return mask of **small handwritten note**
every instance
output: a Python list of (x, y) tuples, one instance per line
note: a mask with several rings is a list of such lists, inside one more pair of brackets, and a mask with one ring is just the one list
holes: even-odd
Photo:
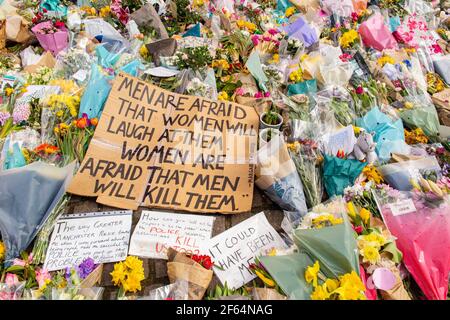
[(121, 261), (126, 259), (129, 242), (132, 217), (132, 211), (114, 211), (112, 212), (101, 212), (77, 214), (64, 216), (58, 220), (53, 231), (48, 249), (44, 266), (49, 271), (58, 270), (78, 265), (85, 259), (89, 257), (94, 259), (95, 263), (103, 263)]
[(416, 209), (414, 203), (411, 199), (405, 199), (407, 200), (402, 200), (395, 203), (389, 205), (393, 215), (396, 216), (406, 214), (413, 212), (416, 212)]
[(143, 211), (131, 238), (129, 254), (143, 257), (152, 258), (167, 259), (167, 250), (170, 246), (178, 251), (190, 254), (201, 254), (203, 245), (210, 239), (214, 220), (214, 217), (208, 216), (182, 214), (154, 211)]
[(352, 152), (356, 141), (356, 136), (355, 138), (353, 127), (350, 125), (333, 133), (328, 134), (324, 137), (325, 145), (325, 149), (326, 153), (330, 155), (335, 156), (339, 150), (343, 150), (346, 155)]
[(256, 257), (274, 248), (283, 249), (287, 247), (284, 241), (268, 221), (263, 211), (242, 222), (211, 239), (208, 247), (209, 254), (215, 264), (221, 267), (221, 270), (215, 267), (214, 271), (223, 285), (225, 281), (230, 288), (239, 288), (255, 278), (254, 274), (250, 272), (249, 265), (253, 263)]

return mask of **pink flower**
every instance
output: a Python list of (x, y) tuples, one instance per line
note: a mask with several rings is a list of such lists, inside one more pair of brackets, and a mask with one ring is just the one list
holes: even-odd
[(11, 273), (7, 273), (5, 279), (5, 283), (6, 283), (8, 287), (12, 287), (17, 285), (19, 283), (19, 279), (18, 279), (17, 275)]
[(258, 92), (254, 94), (254, 97), (260, 99), (258, 98), (263, 98), (263, 96), (262, 92)]
[(272, 35), (273, 36), (277, 34), (278, 32), (279, 31), (273, 28), (272, 28), (268, 30), (268, 33)]
[(437, 54), (442, 53), (443, 53), (442, 49), (437, 43), (432, 45), (431, 44), (431, 48), (433, 52)]
[(46, 280), (51, 280), (51, 276), (49, 272), (45, 269), (38, 268), (35, 272), (36, 274), (36, 281), (37, 281), (40, 288), (44, 285)]
[(270, 42), (271, 41), (271, 37), (269, 36), (263, 36), (263, 41)]
[(359, 13), (353, 12), (351, 14), (352, 21), (355, 22), (357, 21), (359, 17), (358, 14)]
[(270, 97), (270, 92), (268, 91), (264, 93), (264, 97)]
[(257, 35), (252, 35), (251, 38), (252, 41), (254, 46), (257, 46), (259, 42), (259, 36)]

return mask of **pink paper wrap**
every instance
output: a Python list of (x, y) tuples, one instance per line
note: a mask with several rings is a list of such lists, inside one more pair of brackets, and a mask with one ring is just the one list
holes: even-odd
[(49, 51), (55, 56), (61, 51), (68, 47), (68, 30), (64, 27), (58, 29), (60, 30), (52, 34), (45, 34), (39, 33), (39, 30), (46, 27), (51, 27), (52, 23), (50, 21), (46, 21), (36, 25), (32, 28), (32, 32), (34, 33), (40, 44), (46, 51)]
[(450, 207), (448, 198), (433, 208), (428, 206), (424, 206), (423, 201), (411, 192), (408, 197), (401, 199), (405, 202), (399, 202), (404, 207), (410, 207), (411, 212), (400, 214), (395, 209), (395, 204), (385, 204), (381, 206), (381, 211), (385, 222), (390, 232), (397, 238), (396, 243), (399, 249), (403, 254), (403, 260), (405, 265), (425, 295), (429, 300), (446, 300), (448, 288), (448, 277), (450, 270)]
[(379, 51), (386, 49), (391, 49), (397, 47), (397, 43), (395, 39), (391, 33), (389, 28), (384, 24), (384, 20), (382, 14), (375, 14), (367, 20), (361, 24), (358, 30), (360, 34), (364, 44), (375, 49)]

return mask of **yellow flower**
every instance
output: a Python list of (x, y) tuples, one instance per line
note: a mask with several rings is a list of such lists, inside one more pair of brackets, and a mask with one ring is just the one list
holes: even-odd
[(0, 261), (2, 261), (3, 260), (5, 255), (5, 251), (6, 251), (4, 243), (1, 240), (0, 243)]
[(101, 8), (99, 13), (100, 17), (105, 17), (109, 15), (111, 11), (110, 8), (110, 6), (106, 6)]
[(268, 63), (275, 64), (273, 63), (278, 63), (280, 61), (280, 57), (279, 54), (273, 54), (272, 59), (268, 61), (270, 62)]
[(349, 215), (353, 220), (356, 216), (356, 210), (352, 202), (350, 201), (351, 202), (347, 202), (347, 209)]
[(116, 286), (120, 286), (125, 279), (125, 271), (124, 264), (121, 262), (114, 264), (114, 269), (110, 274), (112, 277), (112, 281)]
[(222, 91), (218, 94), (218, 100), (225, 101), (229, 100), (229, 97), (227, 93), (228, 92)]
[(348, 31), (344, 33), (343, 33), (339, 40), (341, 47), (346, 48), (351, 47), (359, 37), (359, 36), (356, 30), (352, 29)]
[(368, 223), (370, 216), (370, 211), (364, 208), (362, 208), (359, 213), (360, 216), (363, 222), (366, 224)]
[(367, 179), (367, 180), (372, 181), (376, 184), (380, 184), (384, 181), (381, 175), (376, 168), (372, 165), (368, 165), (363, 169), (363, 173)]
[(313, 266), (308, 266), (305, 272), (305, 280), (309, 283), (313, 282), (312, 283), (314, 287), (317, 287), (318, 274), (320, 270), (320, 265), (318, 261), (316, 261)]
[(202, 7), (204, 4), (204, 0), (194, 0), (193, 2), (193, 6), (196, 7)]
[(125, 266), (128, 268), (132, 270), (142, 270), (143, 273), (143, 261), (138, 258), (134, 256), (128, 256), (125, 261)]
[(212, 64), (213, 69), (215, 67), (216, 67), (220, 68), (224, 70), (228, 70), (230, 66), (228, 62), (224, 59), (220, 59), (218, 60), (214, 60)]
[(311, 300), (325, 300), (329, 298), (330, 296), (326, 289), (326, 285), (324, 284), (325, 285), (315, 287), (315, 288), (310, 297), (311, 297)]
[(392, 57), (388, 56), (383, 56), (379, 58), (378, 58), (377, 62), (382, 68), (385, 64), (389, 63), (390, 64), (395, 64), (395, 60)]
[(380, 255), (378, 250), (376, 247), (368, 245), (366, 245), (360, 250), (360, 254), (361, 254), (363, 258), (363, 262), (370, 262), (368, 263), (374, 264), (379, 261), (380, 257)]
[(296, 11), (296, 8), (294, 6), (290, 6), (292, 7), (287, 8), (285, 12), (285, 16), (288, 17), (292, 16)]
[(5, 89), (5, 93), (7, 97), (8, 95), (8, 97), (12, 95), (14, 91), (14, 90), (13, 88), (9, 88), (9, 87)]
[(136, 273), (130, 273), (132, 274), (128, 274), (126, 280), (122, 282), (123, 284), (123, 288), (125, 292), (135, 292), (141, 290), (141, 282), (143, 279), (143, 278), (140, 274)]
[(302, 77), (303, 75), (302, 71), (299, 67), (299, 69), (295, 70), (290, 73), (289, 78), (291, 81), (296, 82), (294, 83), (300, 82), (304, 79)]
[(346, 285), (341, 286), (333, 292), (339, 294), (339, 300), (365, 300), (365, 297), (363, 293), (353, 286), (349, 284), (344, 284)]
[(237, 19), (236, 24), (239, 28), (243, 28), (245, 24), (246, 23), (242, 20), (238, 20)]
[(269, 287), (273, 287), (275, 286), (275, 282), (271, 279), (267, 278), (263, 273), (258, 270), (255, 270), (255, 274)]
[(374, 246), (378, 249), (379, 249), (384, 245), (386, 244), (386, 238), (380, 234), (376, 232), (371, 232), (370, 234), (366, 235), (360, 236), (360, 238), (363, 242), (363, 244), (368, 244), (372, 246)]
[(142, 45), (139, 50), (139, 54), (144, 58), (147, 58), (149, 53), (147, 48), (146, 45)]
[(331, 294), (334, 291), (339, 287), (339, 281), (334, 279), (327, 279), (325, 282), (325, 284), (327, 292)]

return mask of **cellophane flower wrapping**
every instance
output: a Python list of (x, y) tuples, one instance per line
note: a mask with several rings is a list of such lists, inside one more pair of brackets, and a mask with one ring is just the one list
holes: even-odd
[(368, 46), (377, 50), (381, 51), (385, 49), (389, 49), (396, 48), (398, 44), (395, 39), (392, 35), (388, 27), (384, 22), (383, 16), (377, 12), (371, 17), (360, 25), (358, 31), (362, 39), (364, 44)]
[(443, 198), (439, 198), (432, 193), (403, 192), (392, 189), (373, 191), (377, 204), (387, 228), (397, 238), (396, 243), (398, 248), (403, 254), (403, 261), (406, 267), (427, 298), (431, 300), (447, 300), (448, 284), (448, 276), (450, 269), (450, 200), (448, 194)]
[[(303, 250), (310, 256), (313, 261), (318, 260), (320, 264), (322, 273), (328, 278), (337, 278), (341, 275), (354, 271), (359, 274), (359, 262), (357, 245), (351, 225), (346, 212), (345, 202), (339, 197), (314, 207), (303, 219), (300, 226), (293, 232), (293, 239), (299, 250)], [(320, 228), (307, 228), (308, 222), (306, 221), (310, 214), (312, 216), (316, 213), (328, 213), (333, 215), (338, 218), (342, 218), (342, 223), (337, 224)]]

